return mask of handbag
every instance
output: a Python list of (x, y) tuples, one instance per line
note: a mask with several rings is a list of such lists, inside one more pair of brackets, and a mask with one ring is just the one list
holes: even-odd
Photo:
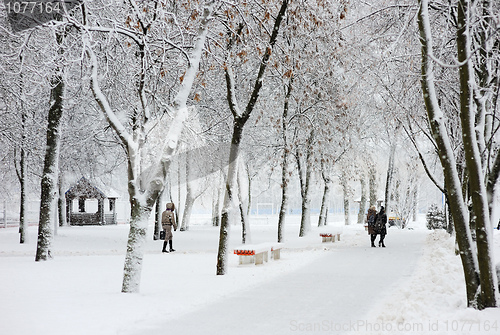
[(160, 232), (160, 240), (164, 240), (165, 238), (165, 232), (166, 231), (162, 230)]

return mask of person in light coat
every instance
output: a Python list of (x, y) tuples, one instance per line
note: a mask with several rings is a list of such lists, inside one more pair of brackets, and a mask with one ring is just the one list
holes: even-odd
[[(166, 253), (176, 251), (173, 248), (172, 238), (173, 239), (172, 227), (176, 232), (177, 228), (174, 212), (175, 207), (173, 203), (166, 203), (166, 210), (162, 214), (162, 220), (161, 218), (162, 227), (165, 233), (165, 235), (162, 252)], [(169, 251), (166, 250), (167, 244), (171, 244), (170, 245)]]

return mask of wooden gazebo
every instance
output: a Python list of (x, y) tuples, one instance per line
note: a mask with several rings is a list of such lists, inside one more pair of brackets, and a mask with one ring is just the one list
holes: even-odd
[[(116, 196), (108, 196), (95, 186), (90, 183), (86, 178), (82, 177), (76, 184), (65, 192), (66, 204), (66, 217), (68, 225), (104, 225), (115, 224), (117, 223), (116, 212)], [(98, 203), (97, 212), (93, 213), (88, 213), (86, 210), (86, 201), (91, 199), (96, 199)], [(78, 212), (73, 212), (73, 202), (76, 198), (78, 202)], [(105, 200), (108, 199), (108, 208), (105, 208)]]

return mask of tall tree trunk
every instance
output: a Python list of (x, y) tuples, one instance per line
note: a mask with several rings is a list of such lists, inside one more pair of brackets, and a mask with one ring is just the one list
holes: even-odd
[[(19, 167), (16, 166), (16, 172), (20, 185), (20, 210), (19, 214), (20, 222), (19, 228), (20, 240), (20, 244), (27, 242), (27, 233), (26, 210), (26, 184), (27, 162), (27, 155), (26, 151), (27, 133), (26, 129), (27, 119), (27, 113), (25, 109), (24, 98), (24, 86), (23, 75), (21, 72), (20, 77), (20, 91), (22, 98), (20, 99), (21, 121), (21, 132), (20, 155)], [(20, 58), (20, 63), (23, 63), (23, 56), (21, 53)]]
[(492, 2), (488, 0), (477, 1), (479, 5), (478, 12), (482, 6), (481, 20), (477, 26), (478, 34), (478, 42), (479, 46), (478, 61), (479, 65), (476, 72), (478, 79), (478, 85), (472, 88), (474, 91), (474, 100), (479, 110), (476, 116), (476, 134), (479, 148), (481, 155), (483, 168), (488, 167), (488, 162), (492, 147), (492, 138), (494, 116), (492, 112), (492, 104), (494, 87), (493, 83), (493, 61), (492, 48), (495, 43), (491, 37), (494, 35), (493, 27), (495, 26), (493, 22), (494, 13), (492, 7)]
[[(51, 258), (51, 246), (53, 238), (52, 224), (54, 223), (56, 212), (55, 212), (57, 197), (58, 168), (60, 147), (60, 134), (62, 125), (63, 105), (65, 87), (64, 82), (64, 68), (56, 68), (52, 80), (52, 87), (50, 95), (50, 106), (48, 114), (48, 120), (45, 152), (44, 165), (41, 183), (41, 196), (39, 220), (37, 247), (35, 261), (42, 261)], [(62, 46), (64, 36), (63, 33), (56, 33), (57, 45)], [(64, 52), (61, 46), (58, 52), (61, 56)]]
[(468, 213), (462, 195), (462, 191), (455, 159), (445, 124), (445, 119), (438, 103), (434, 82), (434, 72), (431, 58), (433, 45), (428, 8), (428, 0), (420, 0), (420, 7), (418, 15), (418, 22), (420, 34), (422, 62), (421, 72), (422, 76), (421, 82), (424, 100), (429, 121), (432, 133), (435, 139), (439, 157), (443, 170), (445, 181), (445, 185), (448, 192), (449, 207), (454, 223), (466, 284), (467, 300), (469, 306), (477, 306), (476, 301), (479, 285), (478, 267), (476, 254), (472, 244), (472, 239), (468, 224)]
[(322, 200), (319, 217), (318, 222), (318, 227), (321, 226), (326, 226), (328, 221), (328, 217), (330, 194), (330, 182), (329, 178), (327, 178), (323, 177), (324, 185)]
[(304, 194), (306, 195), (302, 198), (301, 209), (301, 222), (299, 234), (299, 237), (303, 237), (309, 232), (311, 228), (310, 215), (310, 205), (311, 201), (309, 193), (310, 193), (310, 185), (306, 182), (305, 190)]
[(127, 249), (124, 266), (124, 275), (122, 285), (122, 293), (134, 293), (139, 292), (140, 276), (142, 271), (143, 255), (143, 248), (146, 242), (146, 235), (148, 227), (149, 218), (152, 208), (158, 197), (159, 191), (149, 196), (146, 204), (141, 204), (140, 200), (136, 197), (131, 195), (131, 210), (130, 227), (127, 245)]
[(321, 157), (321, 175), (324, 183), (324, 187), (322, 201), (318, 221), (318, 227), (327, 225), (329, 207), (330, 193), (330, 186), (331, 180), (328, 174), (327, 169), (323, 155)]
[(343, 198), (344, 218), (344, 224), (346, 225), (350, 225), (350, 200), (349, 202), (350, 194), (350, 187), (349, 187), (347, 175), (346, 175), (344, 169), (342, 172), (341, 179), (341, 183), (343, 191)]
[(193, 207), (196, 199), (196, 197), (194, 197), (190, 186), (189, 189), (186, 194), (186, 198), (185, 203), (182, 219), (182, 224), (180, 228), (180, 231), (189, 231), (190, 219), (192, 212)]
[(185, 231), (189, 230), (189, 222), (193, 206), (196, 198), (193, 193), (191, 177), (192, 173), (192, 163), (190, 151), (187, 151), (185, 165), (186, 163), (185, 173), (186, 171), (186, 193), (185, 202), (182, 219), (182, 223), (180, 226), (180, 231)]
[(218, 227), (220, 224), (220, 218), (221, 216), (220, 211), (220, 207), (221, 189), (220, 184), (222, 183), (220, 180), (220, 176), (222, 173), (218, 174), (218, 175), (215, 187), (213, 188), (212, 207), (212, 225)]
[[(225, 275), (227, 266), (227, 252), (229, 228), (229, 210), (233, 197), (234, 188), (236, 184), (236, 167), (244, 126), (256, 105), (263, 83), (263, 78), (273, 49), (277, 39), (281, 23), (285, 16), (289, 0), (283, 0), (282, 5), (278, 14), (275, 19), (274, 25), (268, 46), (259, 65), (259, 69), (252, 92), (244, 111), (240, 110), (236, 95), (235, 81), (232, 66), (228, 61), (225, 67), (225, 74), (228, 104), (234, 119), (233, 124), (233, 132), (229, 157), (228, 173), (223, 208), (222, 210), (216, 272), (217, 275)], [(239, 36), (232, 36), (235, 39)]]
[(288, 173), (289, 155), (288, 140), (287, 136), (288, 126), (288, 122), (289, 102), (293, 86), (293, 75), (288, 82), (284, 103), (282, 118), (282, 127), (283, 149), (282, 171), (281, 180), (281, 189), (282, 193), (281, 200), (278, 223), (278, 243), (284, 242), (284, 238), (285, 220), (287, 210), (288, 202), (288, 190), (289, 178)]
[(20, 150), (20, 157), (19, 168), (16, 168), (17, 177), (20, 183), (20, 211), (19, 215), (20, 219), (19, 231), (20, 237), (20, 244), (24, 244), (27, 240), (27, 233), (26, 210), (26, 182), (27, 160), (25, 147), (26, 145), (26, 120), (27, 116), (22, 103), (21, 108), (21, 124), (22, 130)]
[(59, 158), (61, 123), (63, 111), (64, 81), (62, 72), (53, 77), (54, 86), (51, 92), (51, 106), (49, 110), (46, 144), (46, 148), (43, 172), (41, 183), (41, 197), (38, 236), (37, 244), (36, 261), (46, 260), (51, 258), (51, 247), (53, 236), (52, 225), (55, 218), (55, 211), (57, 198), (58, 162)]
[(154, 227), (153, 240), (159, 240), (160, 238), (160, 232), (162, 229), (161, 219), (163, 207), (162, 206), (163, 193), (164, 194), (166, 190), (162, 190), (159, 194), (155, 204), (155, 222)]
[(415, 223), (417, 221), (417, 217), (418, 201), (418, 183), (414, 188), (412, 194), (412, 202), (413, 200), (412, 209), (412, 219)]
[(386, 181), (385, 196), (385, 201), (384, 199), (386, 213), (390, 213), (393, 208), (392, 209), (392, 205), (391, 201), (393, 198), (393, 194), (392, 187), (393, 189), (394, 169), (395, 151), (396, 147), (396, 143), (393, 143), (390, 148), (389, 161), (388, 165)]
[(230, 226), (229, 221), (230, 207), (231, 209), (236, 183), (237, 161), (239, 153), (243, 127), (245, 120), (241, 125), (241, 121), (239, 118), (235, 118), (233, 126), (233, 134), (231, 144), (228, 169), (223, 206), (221, 216), (218, 253), (216, 273), (218, 275), (223, 275), (226, 273), (227, 261), (228, 256), (227, 251), (229, 231)]
[(471, 193), (473, 210), (475, 215), (477, 254), (479, 266), (479, 271), (481, 295), (479, 308), (496, 307), (498, 296), (498, 286), (494, 263), (492, 232), (490, 220), (486, 189), (484, 182), (484, 177), (481, 164), (482, 160), (475, 129), (474, 104), (473, 95), (474, 75), (469, 55), (470, 51), (470, 4), (469, 0), (459, 0), (457, 13), (458, 23), (457, 38), (458, 60), (462, 64), (459, 68), (460, 82), (460, 114), (462, 129), (462, 136), (464, 147), (466, 164), (469, 177), (469, 185)]
[(493, 213), (493, 208), (495, 200), (495, 188), (499, 179), (500, 175), (500, 151), (498, 151), (495, 158), (493, 165), (488, 176), (487, 183), (487, 191), (489, 208), (490, 216), (490, 220)]
[[(243, 176), (241, 174), (241, 169), (238, 170), (237, 177), (238, 193), (239, 205), (240, 217), (242, 228), (242, 244), (246, 244), (247, 242), (251, 242), (250, 226), (247, 214), (247, 207), (244, 206), (245, 201), (243, 193), (242, 180)], [(247, 180), (249, 179), (248, 172), (247, 175)]]
[(246, 209), (246, 215), (249, 216), (251, 211), (252, 201), (252, 179), (250, 175), (250, 171), (248, 163), (246, 164), (246, 168), (247, 174), (246, 172), (247, 180), (247, 184), (248, 188), (247, 195), (247, 200), (248, 198)]
[(376, 208), (377, 204), (377, 186), (376, 175), (376, 171), (375, 167), (370, 167), (369, 170), (369, 207), (375, 206)]
[(297, 152), (296, 157), (298, 168), (299, 178), (301, 186), (301, 201), (302, 199), (301, 208), (302, 209), (301, 216), (301, 222), (300, 226), (299, 237), (303, 237), (309, 232), (311, 228), (310, 215), (310, 205), (311, 201), (310, 196), (310, 188), (312, 173), (312, 145), (314, 140), (315, 134), (314, 127), (310, 133), (306, 143), (305, 171), (300, 159), (300, 154), (301, 153)]
[[(180, 225), (182, 224), (180, 220), (179, 219), (179, 213), (181, 206), (181, 198), (182, 200), (181, 193), (181, 187), (182, 183), (181, 182), (182, 178), (181, 167), (181, 159), (177, 160), (178, 165), (177, 166), (177, 189), (178, 193), (177, 196), (178, 203), (177, 203), (175, 212), (174, 212), (176, 219), (177, 224)], [(187, 178), (186, 181), (187, 183)]]
[(26, 171), (27, 167), (26, 158), (26, 154), (24, 149), (22, 146), (21, 150), (20, 167), (19, 175), (20, 187), (20, 224), (19, 228), (20, 240), (21, 245), (27, 241), (27, 229), (28, 227), (26, 217)]
[(281, 188), (282, 194), (279, 214), (278, 223), (278, 239), (277, 237), (278, 244), (284, 242), (285, 219), (288, 205), (288, 164), (288, 153), (286, 148), (285, 150), (282, 165), (282, 183)]
[(357, 219), (358, 224), (363, 224), (366, 216), (365, 215), (367, 198), (366, 197), (366, 177), (364, 173), (362, 173), (361, 176), (360, 180), (361, 188), (361, 194), (359, 210), (358, 215), (358, 221)]
[(66, 210), (65, 193), (64, 186), (65, 186), (63, 173), (60, 172), (59, 176), (58, 187), (58, 204), (57, 202), (58, 210), (58, 225), (61, 227), (65, 225), (66, 225), (66, 213), (65, 208)]

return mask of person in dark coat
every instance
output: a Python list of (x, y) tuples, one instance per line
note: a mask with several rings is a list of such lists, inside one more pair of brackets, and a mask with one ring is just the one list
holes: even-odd
[[(173, 239), (172, 227), (176, 232), (177, 227), (175, 219), (174, 211), (175, 207), (173, 203), (166, 203), (166, 210), (162, 213), (162, 217), (161, 221), (163, 230), (165, 231), (165, 235), (162, 252), (166, 253), (176, 251), (173, 248), (172, 237)], [(166, 250), (168, 242), (170, 245), (169, 251)]]
[(371, 247), (375, 247), (375, 244), (374, 244), (377, 234), (375, 230), (375, 228), (376, 210), (375, 206), (372, 206), (368, 209), (367, 216), (368, 234), (370, 235), (371, 243)]
[(376, 224), (375, 222), (376, 232), (381, 235), (380, 236), (379, 243), (379, 247), (386, 247), (384, 243), (385, 235), (387, 234), (387, 230), (386, 226), (387, 222), (387, 216), (385, 212), (385, 210), (383, 206), (381, 206), (381, 208), (379, 212), (376, 217)]

